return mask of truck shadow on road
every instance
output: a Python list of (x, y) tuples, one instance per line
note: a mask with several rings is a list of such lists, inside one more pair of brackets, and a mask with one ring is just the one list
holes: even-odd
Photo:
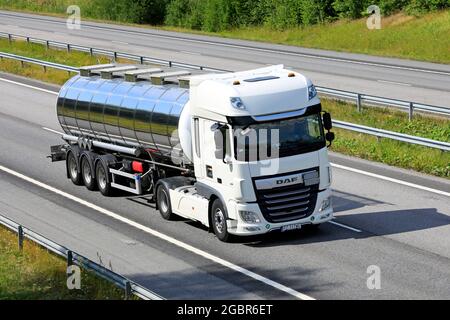
[(364, 239), (376, 236), (384, 236), (424, 230), (450, 225), (450, 217), (444, 214), (440, 213), (434, 208), (421, 208), (423, 209), (397, 210), (376, 212), (356, 213), (345, 215), (340, 215), (335, 221), (362, 230), (360, 233), (328, 223), (322, 225), (319, 230), (301, 230), (292, 232), (280, 233), (275, 233), (243, 239), (241, 243), (253, 247), (266, 247), (283, 245), (302, 244), (308, 244), (326, 242), (349, 239)]
[[(450, 225), (450, 216), (442, 213), (438, 212), (436, 208), (423, 208), (403, 210), (396, 210), (392, 206), (392, 210), (382, 211), (377, 211), (376, 205), (392, 205), (372, 199), (364, 198), (340, 192), (334, 192), (333, 199), (333, 203), (336, 214), (337, 212), (336, 222), (361, 230), (361, 233), (335, 225), (326, 222), (319, 230), (309, 230), (306, 228), (298, 231), (282, 233), (276, 232), (264, 235), (241, 239), (240, 243), (248, 246), (257, 247), (266, 247), (284, 245), (318, 243), (349, 239), (364, 239), (376, 236), (383, 236), (399, 234), (430, 229)], [(351, 213), (345, 214), (352, 209)], [(360, 208), (362, 212), (357, 212)], [(374, 206), (373, 210), (369, 209)]]

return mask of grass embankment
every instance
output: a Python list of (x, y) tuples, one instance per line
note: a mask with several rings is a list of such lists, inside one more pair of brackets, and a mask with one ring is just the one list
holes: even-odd
[(231, 38), (236, 38), (290, 45), (339, 51), (410, 59), (442, 63), (450, 63), (450, 10), (432, 13), (420, 17), (408, 16), (402, 13), (390, 16), (382, 19), (382, 30), (369, 30), (366, 25), (366, 19), (350, 20), (342, 20), (332, 23), (290, 29), (279, 31), (264, 27), (243, 28), (220, 32), (220, 36)]
[[(337, 138), (333, 145), (332, 150), (338, 152), (380, 162), (446, 178), (450, 178), (450, 153), (386, 139), (381, 139), (344, 130), (334, 129)], [(432, 139), (450, 142), (450, 120), (426, 116), (415, 115), (414, 120), (409, 122), (406, 113), (387, 108), (362, 108), (362, 112), (357, 112), (353, 104), (323, 99), (324, 109), (331, 112), (334, 119), (350, 122)], [(29, 44), (18, 41), (11, 44), (6, 40), (0, 40), (0, 50), (50, 61), (63, 63), (77, 66), (108, 62), (106, 58), (96, 59), (84, 53), (69, 53), (53, 49), (47, 50), (44, 46)], [(69, 78), (67, 72), (53, 71), (45, 73), (42, 68), (26, 66), (23, 70), (19, 64), (5, 59), (0, 65), (0, 70), (24, 75), (42, 80), (60, 84)]]
[[(126, 22), (133, 18), (118, 5), (109, 11), (101, 6), (95, 6), (87, 0), (78, 2), (82, 10), (82, 19), (118, 23), (183, 32), (213, 35), (218, 36), (306, 47), (383, 56), (403, 58), (442, 63), (450, 63), (450, 10), (446, 10), (415, 16), (399, 13), (382, 18), (382, 30), (369, 30), (366, 25), (366, 18), (353, 20), (347, 19), (341, 19), (334, 22), (330, 22), (278, 29), (266, 24), (257, 25), (248, 27), (226, 28), (220, 31), (212, 32), (187, 28), (180, 28), (167, 25), (157, 27), (144, 24), (131, 24)], [(66, 17), (66, 7), (73, 3), (69, 0), (47, 1), (20, 1), (0, 0), (0, 9), (15, 10)], [(121, 12), (110, 12), (115, 10)]]
[(69, 290), (66, 285), (67, 278), (66, 273), (66, 262), (37, 245), (27, 240), (24, 241), (24, 246), (23, 251), (18, 250), (17, 235), (6, 229), (0, 225), (0, 300), (8, 299), (15, 300), (92, 299), (106, 300), (107, 299), (124, 299), (123, 291), (119, 289), (112, 284), (98, 277), (92, 273), (84, 270), (81, 273), (81, 290)]
[[(336, 138), (331, 150), (341, 153), (408, 169), (412, 169), (417, 171), (442, 177), (450, 178), (450, 153), (434, 149), (400, 142), (388, 139), (379, 139), (375, 137), (335, 128)], [(322, 99), (324, 109), (331, 113), (334, 119), (407, 134), (446, 142), (450, 142), (450, 119), (430, 117), (416, 114), (413, 120), (409, 122), (407, 113), (386, 108), (379, 108), (363, 107), (361, 112), (357, 111), (355, 106), (347, 103)]]

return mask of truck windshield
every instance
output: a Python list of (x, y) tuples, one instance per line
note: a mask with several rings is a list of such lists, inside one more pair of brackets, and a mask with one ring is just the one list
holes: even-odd
[(255, 161), (292, 156), (318, 150), (326, 146), (326, 144), (320, 113), (284, 120), (253, 124), (246, 126), (234, 126), (234, 151), (236, 159), (240, 161)]

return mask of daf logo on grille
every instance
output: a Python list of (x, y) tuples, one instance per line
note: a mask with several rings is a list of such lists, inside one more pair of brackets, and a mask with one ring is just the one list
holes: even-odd
[(291, 177), (293, 178), (280, 179), (276, 181), (276, 184), (279, 185), (284, 184), (297, 182), (298, 181), (298, 177)]

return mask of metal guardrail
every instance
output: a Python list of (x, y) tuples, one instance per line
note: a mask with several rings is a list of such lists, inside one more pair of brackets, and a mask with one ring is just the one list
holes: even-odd
[[(42, 39), (8, 33), (0, 32), (0, 38), (6, 38), (10, 41), (17, 39), (22, 39), (30, 43), (44, 44), (47, 48), (53, 47), (69, 51), (74, 50), (90, 53), (92, 55), (102, 55), (107, 56), (114, 60), (121, 58), (137, 62), (141, 64), (149, 63), (171, 67), (178, 67), (196, 70), (200, 70), (216, 72), (229, 72), (232, 70), (219, 69), (167, 60), (160, 59), (113, 51), (89, 47), (73, 44), (55, 41), (51, 41)], [(323, 87), (318, 86), (317, 91), (321, 94), (334, 98), (354, 102), (360, 111), (362, 104), (392, 107), (409, 112), (409, 120), (413, 118), (414, 112), (427, 112), (440, 115), (450, 116), (450, 108), (400, 100), (368, 95), (354, 92)]]
[(67, 261), (68, 266), (73, 265), (77, 265), (93, 272), (104, 279), (113, 283), (125, 291), (125, 297), (128, 299), (133, 294), (144, 300), (164, 300), (164, 298), (149, 290), (141, 286), (127, 278), (112, 271), (100, 265), (77, 253), (68, 249), (25, 227), (2, 215), (0, 215), (0, 224), (6, 227), (12, 231), (18, 233), (18, 240), (19, 248), (22, 249), (24, 239), (26, 238), (34, 242), (47, 249), (55, 254), (65, 258)]
[(88, 53), (93, 56), (96, 55), (101, 55), (109, 57), (115, 61), (118, 59), (124, 59), (136, 62), (142, 64), (148, 63), (171, 67), (177, 67), (195, 70), (218, 72), (226, 72), (230, 70), (226, 70), (207, 67), (193, 64), (189, 64), (180, 62), (155, 58), (120, 52), (96, 48), (61, 42), (48, 40), (37, 38), (13, 34), (0, 32), (0, 38), (7, 38), (10, 42), (17, 39), (20, 40), (24, 40), (30, 43), (42, 44), (49, 48), (57, 48), (67, 50), (68, 52), (73, 51), (79, 51)]
[(78, 73), (80, 68), (60, 64), (49, 62), (31, 58), (8, 53), (0, 52), (0, 58), (5, 58), (19, 61), (23, 63), (27, 62), (27, 63), (39, 65), (45, 68), (47, 68), (47, 67), (65, 71)]
[[(443, 151), (450, 151), (450, 143), (414, 136), (407, 135), (385, 130), (359, 125), (341, 121), (334, 120), (333, 122), (336, 127), (356, 132), (358, 132), (382, 138), (386, 138), (409, 143), (428, 147), (442, 150)], [(78, 68), (48, 62), (7, 53), (0, 52), (0, 58), (7, 58), (24, 62), (32, 63), (46, 67), (50, 67), (71, 72), (79, 72)]]
[(359, 93), (322, 87), (317, 87), (317, 91), (323, 95), (345, 100), (349, 100), (356, 103), (359, 112), (364, 101), (366, 104), (383, 106), (400, 108), (400, 109), (408, 111), (409, 115), (409, 119), (412, 120), (414, 111), (418, 111), (450, 116), (450, 108), (429, 105), (413, 102), (368, 95)]
[(375, 128), (364, 126), (346, 122), (335, 120), (333, 120), (333, 125), (338, 128), (349, 130), (375, 136), (381, 138), (387, 138), (408, 143), (439, 149), (443, 151), (450, 151), (450, 143), (419, 137)]

